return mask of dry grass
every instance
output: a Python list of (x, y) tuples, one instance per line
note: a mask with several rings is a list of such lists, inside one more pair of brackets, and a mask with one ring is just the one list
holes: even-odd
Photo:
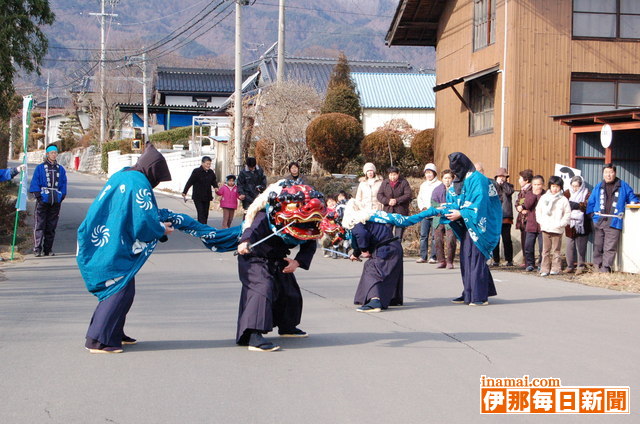
[[(610, 274), (590, 271), (579, 275), (565, 273), (555, 276), (546, 278), (553, 278), (584, 285), (598, 287), (627, 292), (636, 293), (640, 293), (640, 274), (632, 274), (619, 272), (609, 273)], [(511, 268), (501, 267), (498, 269), (502, 270), (531, 275), (534, 274), (526, 272), (519, 268)]]

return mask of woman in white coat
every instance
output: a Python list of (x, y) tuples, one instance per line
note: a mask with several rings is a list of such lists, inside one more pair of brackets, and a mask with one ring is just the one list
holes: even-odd
[(376, 168), (374, 164), (369, 162), (364, 165), (363, 170), (365, 177), (360, 180), (361, 181), (358, 187), (355, 200), (361, 210), (382, 210), (383, 206), (377, 199), (377, 194), (383, 180), (384, 179), (376, 174)]

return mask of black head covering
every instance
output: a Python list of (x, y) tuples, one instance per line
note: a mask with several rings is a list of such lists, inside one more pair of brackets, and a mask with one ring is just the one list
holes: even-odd
[(448, 155), (449, 161), (449, 167), (455, 176), (453, 181), (455, 193), (460, 195), (462, 188), (463, 182), (467, 174), (476, 170), (474, 165), (472, 161), (464, 154), (460, 152), (455, 152)]
[(149, 181), (152, 187), (156, 187), (161, 182), (171, 180), (171, 175), (168, 166), (164, 157), (152, 144), (148, 143), (145, 147), (145, 149), (135, 165), (130, 168), (130, 170), (138, 171), (144, 174)]

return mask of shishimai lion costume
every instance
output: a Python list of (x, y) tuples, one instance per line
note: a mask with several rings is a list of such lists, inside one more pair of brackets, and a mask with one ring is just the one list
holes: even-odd
[[(298, 328), (302, 313), (302, 295), (293, 271), (300, 267), (308, 271), (317, 246), (316, 240), (321, 237), (320, 224), (326, 212), (326, 208), (323, 195), (312, 187), (289, 180), (281, 180), (267, 188), (251, 205), (247, 211), (238, 249), (238, 272), (242, 283), (236, 340), (239, 345), (246, 345), (253, 351), (276, 351), (280, 347), (262, 337), (277, 326), (280, 337), (307, 337), (307, 333)], [(288, 258), (291, 248), (299, 246), (299, 251), (293, 259)]]

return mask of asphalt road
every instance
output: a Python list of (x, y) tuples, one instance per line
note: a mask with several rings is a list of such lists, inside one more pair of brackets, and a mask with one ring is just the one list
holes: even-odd
[[(83, 347), (84, 335), (97, 300), (86, 291), (75, 263), (75, 231), (104, 182), (95, 177), (69, 172), (69, 195), (63, 205), (55, 246), (57, 257), (27, 258), (23, 263), (1, 264), (0, 285), (0, 423), (390, 423), (545, 422), (578, 423), (638, 422), (640, 375), (639, 296), (526, 275), (494, 271), (499, 294), (488, 307), (455, 306), (448, 301), (462, 291), (459, 270), (440, 270), (405, 257), (405, 306), (376, 314), (355, 313), (352, 299), (363, 264), (325, 258), (318, 251), (310, 271), (296, 271), (305, 299), (302, 327), (312, 335), (307, 339), (279, 339), (283, 351), (271, 353), (252, 352), (233, 344), (240, 288), (234, 256), (206, 251), (196, 239), (184, 234), (174, 234), (168, 242), (159, 246), (136, 278), (137, 297), (127, 320), (126, 333), (141, 341), (118, 355), (90, 355)], [(480, 415), (479, 377), (520, 377), (524, 375), (560, 378), (565, 386), (631, 386), (631, 415), (587, 417), (571, 414), (555, 418), (537, 415)], [(195, 214), (192, 204), (159, 194), (159, 206)], [(219, 227), (221, 215), (213, 214), (209, 223)]]

